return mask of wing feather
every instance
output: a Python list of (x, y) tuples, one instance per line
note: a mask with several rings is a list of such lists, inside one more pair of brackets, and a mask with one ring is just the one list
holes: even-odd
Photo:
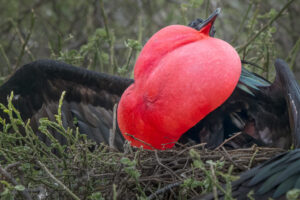
[[(62, 108), (62, 118), (63, 126), (73, 128), (78, 125), (80, 131), (86, 134), (90, 138), (99, 143), (103, 142), (108, 144), (110, 131), (112, 127), (112, 113), (113, 107), (119, 100), (121, 95), (124, 91), (133, 81), (133, 80), (105, 74), (94, 72), (60, 62), (51, 60), (40, 60), (25, 65), (18, 70), (11, 76), (9, 80), (0, 87), (0, 102), (7, 105), (7, 98), (12, 90), (14, 93), (13, 105), (20, 111), (21, 115), (24, 120), (31, 119), (31, 124), (34, 129), (42, 140), (48, 143), (45, 135), (38, 132), (39, 118), (46, 117), (51, 120), (55, 120), (54, 116), (57, 112), (59, 99), (64, 90), (66, 93)], [(116, 139), (119, 146), (116, 146), (120, 149), (124, 139), (119, 132)], [(53, 135), (61, 142), (64, 143), (64, 139), (62, 135), (53, 131)], [(5, 117), (5, 113), (0, 112), (1, 117)], [(73, 123), (77, 120), (77, 124)]]

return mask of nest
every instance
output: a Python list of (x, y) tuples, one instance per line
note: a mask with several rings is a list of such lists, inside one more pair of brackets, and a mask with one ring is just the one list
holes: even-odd
[(48, 155), (43, 160), (43, 156), (25, 157), (29, 154), (20, 155), (16, 155), (20, 161), (8, 165), (4, 168), (1, 167), (5, 179), (9, 182), (18, 182), (26, 188), (15, 195), (15, 199), (31, 199), (26, 197), (30, 196), (34, 199), (71, 199), (118, 199), (188, 199), (211, 191), (214, 184), (218, 184), (223, 185), (238, 178), (239, 174), (267, 160), (276, 155), (285, 151), (283, 149), (252, 146), (251, 148), (228, 150), (222, 146), (213, 150), (206, 149), (203, 144), (191, 146), (178, 146), (170, 150), (162, 151), (151, 151), (139, 149), (134, 149), (128, 145), (125, 149), (126, 151), (121, 153), (114, 150), (105, 145), (96, 146), (91, 153), (89, 149), (91, 144), (84, 144), (80, 143), (74, 148), (68, 148), (66, 153), (60, 157)]
[[(136, 161), (134, 168), (141, 174), (136, 180), (130, 173), (126, 173), (126, 170), (119, 170), (116, 174), (112, 174), (109, 179), (112, 180), (101, 193), (107, 197), (111, 197), (111, 186), (115, 184), (117, 195), (123, 199), (133, 199), (137, 197), (137, 193), (150, 199), (168, 199), (189, 198), (208, 191), (210, 186), (206, 186), (202, 183), (212, 181), (211, 178), (216, 179), (222, 184), (226, 182), (224, 177), (216, 174), (226, 174), (234, 178), (242, 172), (248, 170), (278, 154), (284, 152), (282, 149), (261, 147), (254, 146), (250, 148), (244, 149), (227, 150), (223, 147), (213, 150), (206, 149), (202, 143), (188, 148), (177, 148), (165, 151), (137, 151), (133, 154), (129, 154), (128, 158)], [(143, 190), (139, 192), (137, 185)], [(197, 163), (203, 165), (197, 168)]]

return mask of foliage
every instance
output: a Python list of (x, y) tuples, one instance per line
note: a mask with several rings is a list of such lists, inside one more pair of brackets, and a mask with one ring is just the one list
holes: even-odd
[(242, 58), (255, 63), (262, 67), (262, 69), (250, 68), (268, 78), (273, 76), (272, 65), (276, 57), (286, 58), (290, 63), (292, 68), (296, 70), (299, 57), (300, 44), (299, 27), (295, 25), (295, 16), (299, 11), (297, 7), (287, 6), (294, 1), (290, 0), (284, 3), (280, 1), (270, 0), (265, 1), (255, 0), (246, 3), (238, 1), (200, 0), (164, 1), (160, 0), (150, 1), (134, 1), (122, 0), (106, 1), (101, 0), (75, 1), (71, 0), (59, 1), (44, 1), (36, 0), (14, 1), (3, 0), (3, 8), (0, 8), (0, 64), (0, 76), (6, 76), (24, 63), (37, 59), (50, 57), (94, 70), (127, 76), (131, 76), (134, 63), (142, 46), (150, 36), (161, 28), (170, 24), (186, 24), (198, 17), (205, 18), (217, 7), (222, 7), (222, 16), (216, 21), (217, 37), (224, 39), (236, 47)]
[[(236, 47), (242, 59), (258, 64), (262, 68), (248, 68), (268, 78), (273, 78), (272, 64), (276, 57), (286, 58), (295, 72), (299, 67), (300, 33), (299, 26), (295, 26), (295, 15), (300, 12), (298, 7), (284, 7), (294, 0), (284, 2), (271, 0), (264, 1), (253, 0), (246, 3), (239, 1), (201, 0), (169, 1), (157, 0), (153, 1), (103, 0), (56, 1), (28, 0), (3, 0), (0, 10), (0, 84), (4, 81), (8, 75), (25, 63), (41, 58), (52, 58), (93, 70), (131, 77), (134, 63), (141, 48), (153, 33), (161, 28), (170, 24), (187, 24), (196, 17), (206, 18), (215, 7), (222, 7), (223, 13), (216, 23), (217, 37), (227, 41)], [(48, 146), (39, 139), (30, 127), (30, 121), (23, 121), (19, 113), (11, 103), (12, 95), (8, 105), (0, 105), (1, 109), (7, 114), (7, 118), (0, 118), (1, 129), (0, 134), (0, 185), (1, 199), (28, 199), (32, 197), (42, 199), (115, 199), (120, 198), (135, 199), (175, 198), (186, 199), (194, 195), (219, 190), (223, 191), (228, 200), (230, 196), (231, 182), (242, 169), (232, 165), (232, 160), (242, 166), (255, 165), (273, 155), (272, 151), (265, 150), (260, 157), (259, 153), (253, 158), (254, 149), (245, 150), (246, 160), (241, 160), (236, 152), (230, 152), (231, 160), (227, 160), (222, 153), (205, 150), (200, 146), (174, 149), (162, 152), (152, 152), (128, 148), (130, 153), (119, 153), (102, 144), (96, 144), (75, 130), (62, 126), (61, 118), (59, 109), (55, 121), (40, 119), (39, 131), (53, 142)], [(66, 138), (68, 145), (62, 145), (50, 134), (54, 129)], [(289, 199), (296, 199), (299, 195), (299, 190), (294, 190), (287, 194)], [(223, 190), (222, 184), (227, 185)]]

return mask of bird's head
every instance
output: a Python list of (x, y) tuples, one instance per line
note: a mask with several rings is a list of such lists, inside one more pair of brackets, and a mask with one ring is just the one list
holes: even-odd
[(241, 71), (241, 62), (239, 56), (233, 47), (225, 41), (211, 37), (212, 32), (212, 26), (216, 18), (220, 12), (219, 8), (207, 19), (197, 25), (195, 29), (187, 26), (179, 25), (172, 25), (164, 28), (153, 35), (145, 45), (140, 54), (135, 65), (134, 72), (134, 78), (135, 82), (125, 91), (121, 98), (118, 108), (118, 123), (121, 131), (125, 138), (131, 142), (131, 145), (148, 149), (167, 149), (173, 147), (182, 134), (191, 128), (208, 114), (221, 105), (232, 93), (238, 82)]

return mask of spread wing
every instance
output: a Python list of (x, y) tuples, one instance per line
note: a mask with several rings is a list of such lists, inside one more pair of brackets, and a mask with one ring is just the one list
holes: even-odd
[[(99, 143), (109, 143), (109, 135), (113, 122), (113, 107), (119, 100), (121, 95), (124, 91), (133, 81), (133, 80), (100, 73), (89, 71), (82, 68), (72, 66), (61, 62), (49, 60), (41, 60), (25, 65), (15, 72), (6, 83), (0, 87), (0, 102), (6, 104), (11, 91), (14, 91), (13, 105), (19, 110), (23, 119), (31, 119), (31, 125), (41, 139), (47, 143), (50, 143), (44, 135), (38, 132), (39, 119), (42, 117), (47, 117), (51, 120), (55, 119), (54, 115), (57, 114), (59, 100), (63, 91), (66, 91), (66, 93), (62, 107), (62, 120), (65, 127), (73, 127), (78, 126), (81, 133), (86, 134), (90, 138)], [(115, 145), (120, 149), (122, 148), (124, 139), (118, 130), (115, 139)], [(53, 134), (60, 142), (64, 143), (64, 138), (61, 134), (53, 132)], [(1, 110), (1, 117), (6, 117)]]

